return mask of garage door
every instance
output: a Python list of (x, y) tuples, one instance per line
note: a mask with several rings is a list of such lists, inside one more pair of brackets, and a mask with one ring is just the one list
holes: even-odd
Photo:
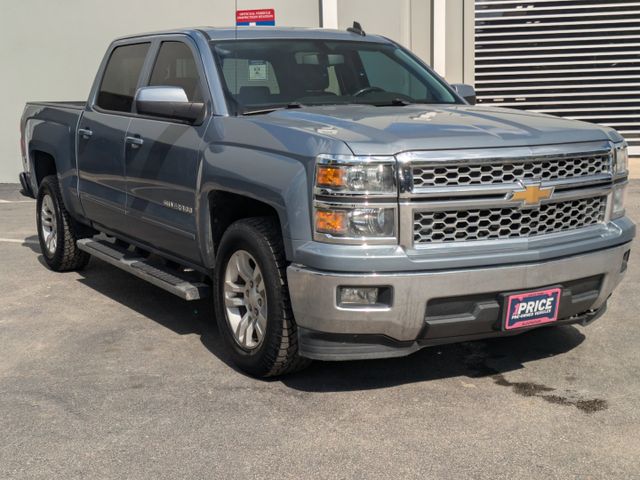
[(475, 41), (475, 79), (479, 103), (530, 110), (607, 125), (617, 129), (629, 141), (633, 154), (640, 155), (640, 1), (611, 0), (607, 2), (590, 0), (572, 1), (542, 0), (476, 0)]

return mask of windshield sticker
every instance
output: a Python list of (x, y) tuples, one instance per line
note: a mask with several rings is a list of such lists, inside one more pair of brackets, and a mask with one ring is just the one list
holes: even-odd
[(255, 60), (251, 60), (249, 63), (249, 80), (254, 81), (267, 81), (267, 65), (266, 61)]

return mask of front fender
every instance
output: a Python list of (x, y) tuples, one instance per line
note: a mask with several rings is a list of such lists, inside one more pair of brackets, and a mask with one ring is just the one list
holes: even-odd
[(262, 151), (240, 146), (222, 146), (207, 147), (203, 154), (201, 187), (198, 198), (198, 225), (200, 246), (206, 266), (211, 268), (215, 261), (211, 229), (211, 215), (209, 201), (209, 196), (212, 191), (223, 191), (247, 197), (268, 205), (276, 211), (280, 222), (287, 259), (294, 257), (293, 242), (311, 238), (308, 173), (303, 161), (272, 152)]

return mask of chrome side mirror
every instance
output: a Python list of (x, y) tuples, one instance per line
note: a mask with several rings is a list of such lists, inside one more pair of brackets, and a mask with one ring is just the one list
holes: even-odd
[(150, 86), (139, 88), (136, 93), (135, 100), (136, 110), (138, 114), (183, 121), (194, 123), (202, 119), (205, 107), (204, 103), (196, 102), (190, 102), (183, 88), (172, 86)]
[(474, 105), (476, 104), (476, 93), (474, 87), (470, 85), (466, 84), (453, 84), (452, 86), (458, 95), (464, 98), (469, 104)]

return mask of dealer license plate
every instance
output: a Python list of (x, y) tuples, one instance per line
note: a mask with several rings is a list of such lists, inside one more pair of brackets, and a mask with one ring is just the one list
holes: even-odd
[(505, 308), (506, 312), (504, 320), (504, 330), (510, 330), (520, 328), (529, 327), (554, 322), (558, 319), (558, 315), (561, 293), (561, 288), (548, 288), (550, 289), (506, 295)]

